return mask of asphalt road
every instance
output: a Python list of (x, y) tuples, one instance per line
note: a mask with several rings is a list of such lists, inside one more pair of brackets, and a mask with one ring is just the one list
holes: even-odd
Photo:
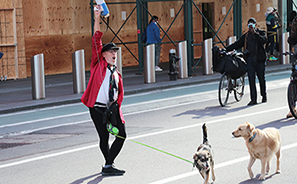
[[(237, 183), (267, 183), (271, 184), (282, 183), (290, 184), (297, 183), (295, 178), (297, 159), (295, 155), (297, 148), (296, 119), (285, 119), (288, 110), (286, 93), (290, 72), (284, 72), (267, 75), (268, 102), (249, 107), (245, 105), (249, 102), (249, 89), (247, 84), (242, 101), (238, 102), (231, 96), (227, 107), (220, 107), (217, 97), (218, 82), (196, 85), (125, 96), (122, 108), (126, 122), (126, 126), (128, 137), (122, 151), (115, 162), (116, 167), (126, 170), (125, 176), (103, 177), (100, 173), (104, 161), (98, 146), (98, 138), (89, 116), (88, 109), (81, 104), (74, 104), (8, 114), (0, 115), (0, 144), (3, 148), (0, 152), (0, 183), (11, 184), (27, 183), (34, 184), (58, 184), (79, 184), (83, 183), (118, 184), (159, 184), (164, 183), (181, 184), (203, 183), (203, 180), (191, 163), (193, 154), (202, 141), (202, 135), (201, 126), (206, 123), (208, 130), (209, 140), (214, 150), (216, 183), (222, 184)], [(276, 167), (276, 158), (272, 159), (271, 170), (264, 181), (257, 181), (260, 174), (260, 160), (256, 161), (253, 168), (256, 179), (250, 179), (247, 171), (248, 155), (244, 140), (240, 138), (233, 138), (231, 133), (239, 125), (248, 121), (260, 129), (268, 127), (276, 127), (281, 133), (282, 143), (281, 174), (274, 174)]]

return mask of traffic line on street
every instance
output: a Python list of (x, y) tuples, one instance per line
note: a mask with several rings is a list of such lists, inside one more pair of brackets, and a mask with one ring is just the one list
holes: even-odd
[(17, 123), (9, 124), (4, 125), (0, 126), (0, 128), (15, 126), (27, 124), (43, 121), (47, 121), (55, 119), (70, 117), (81, 115), (88, 114), (88, 111), (84, 112), (83, 112), (71, 114), (56, 116), (52, 117), (39, 119), (27, 121)]
[[(246, 117), (253, 116), (260, 114), (271, 113), (269, 112), (278, 111), (287, 108), (286, 105), (285, 107), (281, 107), (267, 110), (263, 111), (260, 111), (248, 114), (244, 114), (242, 115), (224, 118), (210, 121), (202, 123), (194, 124), (195, 125), (184, 126), (176, 128), (170, 129), (165, 130), (137, 136), (132, 137), (128, 137), (127, 140), (134, 140), (138, 138), (140, 138), (158, 135), (170, 132), (182, 130), (191, 128), (201, 126), (205, 123), (208, 124), (218, 123), (224, 121)], [(39, 160), (53, 157), (71, 153), (88, 149), (93, 148), (98, 146), (98, 144), (95, 144), (95, 145), (79, 148), (66, 151), (64, 151), (56, 153), (33, 158), (15, 162), (7, 164), (1, 165), (0, 164), (0, 169), (8, 167), (22, 164), (30, 162)], [(57, 127), (59, 127), (59, 125), (54, 126)], [(76, 124), (78, 123), (74, 123), (72, 124)]]
[(63, 126), (77, 125), (78, 124), (84, 123), (91, 122), (91, 120), (82, 120), (84, 121), (80, 121), (67, 123), (55, 125), (44, 127), (33, 129), (21, 131), (20, 132), (8, 133), (7, 135), (1, 136), (0, 137), (1, 138), (3, 138), (8, 135), (9, 136), (16, 136), (21, 135), (28, 134), (38, 131), (45, 130), (49, 129), (56, 128)]
[(50, 158), (67, 154), (72, 153), (79, 151), (87, 150), (88, 149), (97, 148), (98, 146), (98, 144), (93, 144), (95, 145), (92, 145), (84, 147), (73, 149), (65, 151), (55, 153), (41, 156), (32, 158), (19, 161), (6, 164), (0, 165), (0, 169), (9, 167), (23, 164), (27, 163), (44, 159)]
[[(168, 178), (154, 182), (150, 183), (151, 184), (164, 184), (175, 181), (195, 175), (199, 174), (197, 169), (193, 170), (195, 171), (188, 172), (183, 174), (177, 175), (173, 177)], [(249, 160), (250, 157), (248, 156), (244, 156), (246, 157), (242, 157), (228, 161), (219, 164), (215, 164), (215, 167), (213, 168), (217, 169), (232, 165), (238, 163), (248, 160)], [(281, 147), (281, 151), (282, 151), (293, 148), (297, 147), (297, 143), (294, 143), (289, 145), (283, 146)]]
[[(122, 108), (126, 108), (133, 107), (139, 105), (155, 103), (159, 103), (163, 101), (170, 101), (176, 99), (181, 99), (189, 97), (193, 97), (193, 95), (198, 96), (209, 94), (217, 93), (217, 90), (210, 90), (212, 91), (203, 92), (192, 94), (183, 95), (174, 97), (160, 99), (156, 100), (152, 100), (144, 102), (122, 105)], [(89, 112), (90, 111), (85, 111), (83, 112), (75, 113), (46, 118), (39, 119), (10, 124), (0, 125), (0, 128), (9, 127), (28, 124), (35, 123), (41, 121), (45, 121), (57, 119), (61, 118), (72, 117), (74, 116), (88, 114)], [(203, 102), (211, 100), (217, 99), (217, 97), (213, 98), (210, 98), (199, 100), (173, 105), (151, 109), (140, 111), (124, 113), (125, 116), (130, 115), (138, 114), (141, 113), (148, 112), (170, 108), (182, 105), (188, 105), (190, 104)], [(10, 114), (0, 115), (0, 117), (3, 117), (11, 115), (16, 115), (28, 112), (31, 112), (35, 110), (31, 110), (32, 111), (18, 112)], [(61, 105), (63, 106), (44, 108), (44, 109), (36, 110), (37, 111), (42, 111), (45, 109), (51, 109), (62, 107), (70, 106), (71, 105)], [(280, 84), (278, 81), (277, 85), (274, 85), (269, 88), (272, 89), (282, 88), (283, 87), (278, 84)], [(165, 91), (173, 90), (172, 88), (163, 90), (161, 91)], [(76, 105), (81, 105), (81, 103), (75, 103), (77, 104), (72, 104), (71, 106)], [(267, 87), (268, 85), (273, 82), (268, 82)], [(210, 85), (208, 84), (199, 84), (202, 85)], [(178, 87), (182, 89), (186, 87)], [(59, 125), (63, 126), (65, 125), (61, 124)], [(179, 88), (175, 88), (173, 89), (177, 89)], [(150, 93), (154, 93), (156, 92), (152, 92)], [(249, 92), (245, 93), (248, 94)]]

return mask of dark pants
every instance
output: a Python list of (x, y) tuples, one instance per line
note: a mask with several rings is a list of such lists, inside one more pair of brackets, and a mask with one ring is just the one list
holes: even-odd
[(90, 114), (95, 126), (99, 136), (99, 146), (102, 153), (105, 159), (105, 164), (110, 165), (112, 164), (119, 153), (120, 152), (125, 140), (126, 136), (125, 127), (121, 120), (120, 116), (118, 114), (117, 119), (117, 128), (119, 129), (119, 133), (118, 135), (123, 138), (116, 137), (110, 148), (108, 143), (109, 139), (109, 133), (106, 127), (106, 124), (103, 124), (103, 117), (104, 119), (103, 112), (104, 112), (106, 108), (105, 108), (96, 107), (88, 109), (90, 110)]
[(161, 45), (160, 43), (155, 43), (155, 66), (159, 66), (160, 59)]
[(266, 52), (270, 54), (271, 55), (273, 55), (273, 52), (277, 42), (277, 34), (269, 36), (268, 37), (268, 41), (266, 47)]
[(255, 57), (248, 57), (247, 60), (247, 69), (249, 82), (250, 90), (250, 95), (251, 101), (257, 102), (257, 98), (256, 83), (256, 74), (257, 76), (259, 81), (260, 87), (260, 93), (262, 97), (266, 97), (266, 86), (265, 73), (265, 69), (266, 63), (264, 62), (256, 62), (256, 61)]

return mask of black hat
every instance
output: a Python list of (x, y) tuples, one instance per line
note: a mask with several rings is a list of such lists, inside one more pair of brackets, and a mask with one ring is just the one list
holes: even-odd
[(104, 45), (101, 52), (102, 53), (109, 50), (119, 50), (119, 48), (115, 45), (117, 44), (112, 43), (108, 43)]
[(256, 24), (256, 19), (252, 17), (248, 20), (248, 24), (250, 22), (252, 22)]

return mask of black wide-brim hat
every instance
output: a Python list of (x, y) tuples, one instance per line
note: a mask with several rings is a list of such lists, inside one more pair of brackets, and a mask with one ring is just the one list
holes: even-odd
[(115, 46), (117, 45), (113, 43), (108, 43), (104, 45), (102, 49), (102, 53), (109, 50), (119, 50), (119, 47)]

